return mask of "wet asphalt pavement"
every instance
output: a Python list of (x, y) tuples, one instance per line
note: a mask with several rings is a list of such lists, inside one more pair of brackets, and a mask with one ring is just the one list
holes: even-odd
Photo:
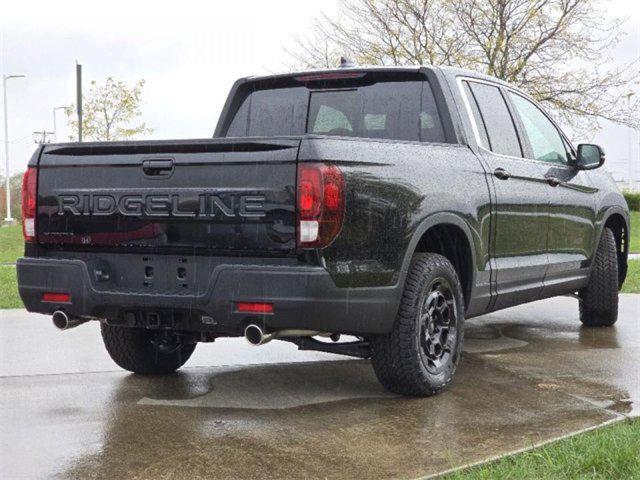
[(114, 478), (121, 479), (204, 478), (415, 478), (520, 449), (566, 434), (640, 412), (640, 295), (621, 295), (620, 322), (612, 329), (589, 329), (579, 326), (577, 300), (563, 297), (499, 312), (467, 322), (466, 352), (451, 390), (429, 399), (410, 399), (387, 394), (379, 385), (368, 362), (312, 352), (298, 352), (293, 345), (276, 341), (259, 348), (247, 346), (242, 338), (199, 345), (193, 357), (179, 373), (162, 378), (137, 377), (116, 369), (103, 349), (97, 324), (88, 324), (64, 333), (54, 329), (49, 318), (19, 310), (0, 311), (0, 478)]

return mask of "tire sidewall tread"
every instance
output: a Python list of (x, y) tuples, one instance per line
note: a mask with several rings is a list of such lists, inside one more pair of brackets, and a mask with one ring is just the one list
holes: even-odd
[(146, 375), (159, 375), (171, 373), (181, 367), (189, 359), (197, 344), (184, 344), (177, 350), (167, 354), (159, 352), (151, 342), (153, 332), (147, 329), (115, 326), (101, 323), (101, 334), (107, 351), (114, 362), (123, 369), (136, 373)]
[(585, 326), (598, 327), (612, 326), (617, 321), (618, 313), (619, 289), (617, 249), (615, 237), (611, 229), (604, 228), (595, 254), (594, 261), (587, 286), (579, 294), (579, 302), (580, 320)]
[[(371, 339), (372, 351), (372, 362), (376, 375), (385, 388), (393, 392), (413, 396), (430, 396), (441, 392), (452, 382), (462, 349), (464, 326), (464, 305), (462, 291), (456, 271), (450, 262), (443, 256), (433, 253), (422, 253), (414, 255), (407, 275), (397, 316), (390, 334), (376, 336)], [(453, 356), (442, 372), (434, 374), (425, 369), (420, 353), (418, 311), (424, 298), (425, 290), (434, 278), (443, 277), (450, 283), (456, 305), (457, 335)]]

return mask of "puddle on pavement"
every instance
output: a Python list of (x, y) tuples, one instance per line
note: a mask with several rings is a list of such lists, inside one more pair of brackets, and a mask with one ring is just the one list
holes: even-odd
[(504, 335), (501, 328), (493, 325), (477, 324), (469, 322), (466, 327), (464, 343), (464, 352), (471, 353), (496, 352), (497, 351), (521, 348), (527, 346), (528, 342), (514, 338), (509, 337)]
[(384, 390), (374, 376), (369, 362), (353, 360), (344, 362), (336, 362), (335, 368), (327, 369), (320, 369), (313, 363), (273, 365), (265, 366), (250, 366), (214, 374), (210, 380), (211, 390), (198, 396), (184, 399), (168, 399), (145, 397), (138, 401), (139, 405), (219, 408), (228, 409), (284, 409), (349, 400), (375, 398), (396, 398), (397, 396)]
[[(338, 371), (331, 373), (332, 379), (328, 379), (326, 370), (317, 368), (312, 364), (305, 364), (274, 366), (246, 366), (215, 374), (208, 381), (209, 390), (191, 394), (188, 398), (159, 398), (147, 396), (137, 401), (138, 405), (217, 408), (230, 409), (284, 409), (356, 399), (377, 399), (398, 397), (385, 391), (376, 380), (369, 362), (352, 360), (347, 362), (339, 362)], [(466, 332), (464, 350), (467, 354), (496, 352), (527, 347), (528, 342), (506, 336), (502, 332), (504, 327), (492, 325), (477, 325), (470, 323)], [(327, 390), (326, 383), (331, 383), (334, 387)]]

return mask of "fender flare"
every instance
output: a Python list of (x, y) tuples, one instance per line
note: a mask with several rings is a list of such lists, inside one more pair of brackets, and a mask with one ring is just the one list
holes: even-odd
[(471, 230), (467, 223), (459, 216), (450, 212), (438, 212), (430, 215), (421, 221), (415, 230), (412, 236), (405, 253), (400, 270), (397, 284), (399, 293), (401, 295), (412, 258), (419, 242), (423, 235), (431, 228), (440, 225), (452, 225), (460, 228), (463, 232), (469, 244), (471, 253), (471, 277), (469, 280), (470, 286), (470, 297), (475, 287), (477, 273), (476, 262), (475, 244)]
[(629, 214), (626, 210), (619, 206), (613, 205), (605, 209), (601, 221), (597, 222), (598, 230), (594, 236), (594, 240), (593, 251), (597, 248), (604, 230), (605, 225), (611, 216), (615, 214), (621, 215), (625, 222), (625, 228), (626, 232), (625, 244), (627, 247), (627, 252), (622, 252), (627, 258), (628, 252), (628, 244), (630, 233), (630, 227)]

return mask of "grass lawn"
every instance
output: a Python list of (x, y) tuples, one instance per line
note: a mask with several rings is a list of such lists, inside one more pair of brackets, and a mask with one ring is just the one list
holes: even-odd
[(503, 479), (507, 480), (524, 479), (623, 479), (640, 478), (640, 418), (632, 421), (625, 421), (555, 442), (534, 450), (502, 459), (480, 466), (461, 471), (444, 477), (448, 480), (468, 480)]
[(17, 258), (23, 255), (24, 246), (24, 242), (22, 234), (22, 229), (21, 225), (14, 225), (12, 226), (4, 226), (0, 227), (0, 264), (5, 263), (15, 263)]
[(632, 211), (630, 220), (631, 226), (631, 233), (630, 252), (635, 253), (640, 253), (640, 212), (636, 211)]
[(7, 264), (14, 264), (18, 257), (22, 256), (24, 247), (21, 225), (16, 225), (12, 226), (4, 226), (0, 227), (0, 309), (13, 308), (24, 308), (19, 296), (17, 288), (16, 269), (13, 265), (4, 265)]
[(640, 258), (635, 260), (629, 260), (628, 264), (628, 268), (627, 277), (622, 290), (623, 293), (640, 293)]
[(17, 308), (23, 308), (22, 302), (19, 296), (17, 286), (16, 271), (15, 267), (11, 266), (0, 265), (0, 309)]

